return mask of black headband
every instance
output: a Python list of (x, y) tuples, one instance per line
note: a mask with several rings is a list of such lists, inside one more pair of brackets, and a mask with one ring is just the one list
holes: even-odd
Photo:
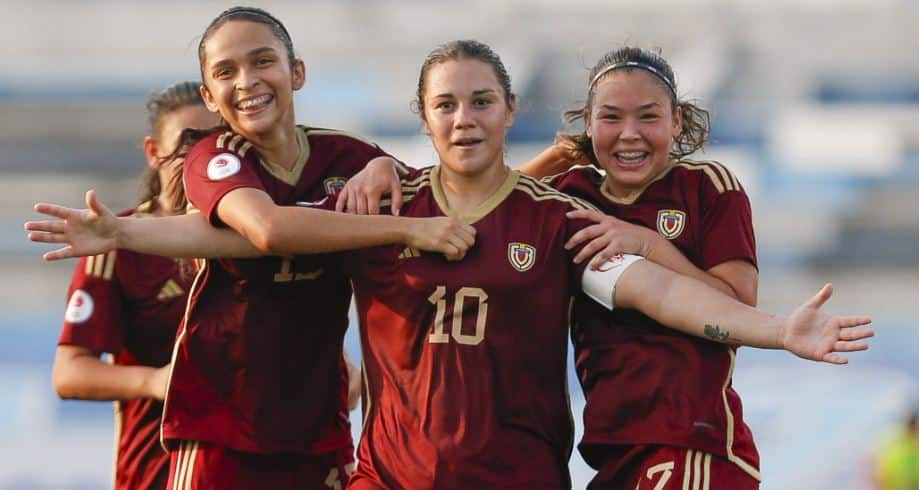
[(674, 84), (659, 70), (647, 63), (635, 61), (623, 61), (608, 66), (595, 75), (589, 84), (588, 91), (592, 90), (599, 79), (606, 74), (617, 69), (626, 68), (633, 68), (642, 69), (649, 72), (657, 77), (664, 82), (674, 96), (675, 98), (676, 94)]

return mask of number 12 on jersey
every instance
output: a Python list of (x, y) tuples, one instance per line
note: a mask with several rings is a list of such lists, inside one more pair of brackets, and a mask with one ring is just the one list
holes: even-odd
[[(437, 286), (434, 292), (428, 299), (436, 308), (433, 331), (429, 336), (429, 343), (449, 343), (451, 335), (456, 342), (466, 345), (477, 345), (484, 340), (488, 308), (487, 300), (488, 296), (482, 288), (462, 287), (452, 296), (453, 311), (450, 334), (446, 332), (444, 322), (448, 304), (446, 286)], [(475, 334), (463, 334), (462, 329), (464, 305), (467, 300), (477, 302), (475, 310)]]

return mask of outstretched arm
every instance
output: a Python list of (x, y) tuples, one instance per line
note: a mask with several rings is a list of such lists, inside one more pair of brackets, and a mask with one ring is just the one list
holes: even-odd
[(143, 219), (117, 218), (89, 191), (86, 196), (88, 209), (75, 209), (44, 203), (35, 206), (37, 211), (59, 219), (25, 223), (31, 241), (67, 244), (62, 248), (45, 254), (44, 259), (51, 260), (96, 254), (120, 248), (159, 255), (178, 257), (250, 257), (264, 255), (287, 255), (330, 252), (391, 243), (403, 243), (424, 250), (444, 253), (448, 259), (460, 260), (474, 241), (475, 229), (450, 218), (403, 218), (388, 216), (355, 216), (308, 208), (276, 206), (265, 193), (253, 189), (240, 189), (227, 194), (219, 205), (227, 208), (220, 216), (235, 229), (219, 229), (212, 227), (199, 216), (191, 215)]
[(74, 345), (59, 345), (56, 350), (52, 373), (52, 380), (56, 393), (64, 399), (103, 400), (125, 400), (147, 398), (163, 400), (165, 396), (169, 365), (158, 368), (143, 366), (112, 365), (102, 361), (97, 353), (85, 347)]
[[(800, 306), (787, 318), (769, 314), (743, 304), (696, 280), (678, 274), (646, 259), (623, 264), (617, 280), (614, 274), (605, 279), (613, 283), (611, 302), (600, 301), (609, 307), (613, 306), (637, 309), (665, 326), (696, 336), (723, 343), (774, 349), (785, 349), (805, 359), (840, 364), (846, 363), (847, 359), (836, 353), (865, 350), (869, 346), (860, 340), (873, 336), (872, 328), (852, 328), (869, 324), (871, 320), (865, 316), (838, 317), (827, 314), (820, 309), (832, 294), (832, 286), (826, 285), (815, 296)], [(610, 274), (616, 267), (602, 267), (600, 272), (585, 271), (585, 293), (592, 274)]]

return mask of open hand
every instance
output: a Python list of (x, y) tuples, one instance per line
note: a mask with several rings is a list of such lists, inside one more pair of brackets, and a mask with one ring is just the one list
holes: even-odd
[(802, 358), (836, 364), (846, 364), (849, 360), (837, 353), (867, 350), (869, 345), (861, 340), (874, 336), (873, 328), (854, 328), (870, 324), (872, 320), (866, 316), (833, 316), (820, 309), (833, 293), (832, 284), (827, 284), (812, 298), (797, 308), (787, 319), (782, 331), (781, 345), (789, 351)]
[(109, 209), (98, 200), (94, 190), (86, 192), (86, 202), (88, 209), (77, 209), (46, 203), (35, 204), (34, 210), (59, 219), (54, 220), (25, 222), (29, 240), (36, 242), (65, 244), (66, 246), (44, 254), (43, 259), (49, 261), (74, 257), (89, 256), (107, 252), (117, 248), (117, 218)]

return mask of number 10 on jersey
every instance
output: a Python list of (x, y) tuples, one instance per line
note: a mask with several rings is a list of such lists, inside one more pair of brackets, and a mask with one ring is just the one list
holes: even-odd
[[(445, 286), (437, 286), (434, 292), (428, 299), (436, 308), (433, 331), (429, 336), (429, 343), (448, 343), (451, 337), (458, 343), (466, 345), (477, 345), (484, 340), (488, 308), (487, 300), (488, 296), (482, 288), (462, 287), (452, 296), (453, 312), (450, 333), (446, 332), (444, 322), (448, 300), (448, 293)], [(462, 329), (464, 305), (466, 301), (473, 301), (477, 302), (475, 310), (475, 334), (463, 334)]]

